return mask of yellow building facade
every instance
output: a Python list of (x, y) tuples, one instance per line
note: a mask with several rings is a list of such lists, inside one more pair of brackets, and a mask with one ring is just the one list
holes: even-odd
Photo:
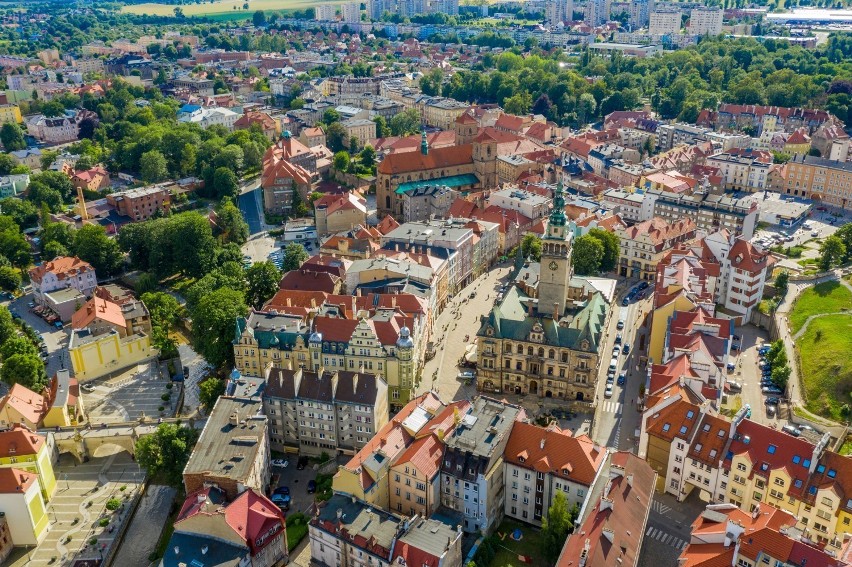
[(47, 513), (46, 505), (39, 490), (39, 483), (35, 474), (20, 468), (11, 468), (0, 471), (0, 508), (4, 513), (9, 527), (12, 540), (16, 546), (36, 546), (44, 540), (49, 530), (49, 517)]
[(88, 381), (142, 362), (157, 354), (157, 350), (153, 348), (147, 335), (137, 334), (122, 338), (113, 330), (98, 336), (94, 336), (73, 330), (68, 350), (75, 376), (81, 381)]
[(9, 104), (10, 105), (0, 105), (0, 125), (8, 123), (14, 123), (18, 124), (22, 123), (22, 116), (18, 106)]
[(697, 304), (692, 301), (684, 294), (680, 294), (671, 301), (653, 310), (648, 353), (649, 360), (655, 363), (661, 363), (665, 345), (666, 336), (670, 318), (673, 317), (675, 311), (680, 311), (689, 312), (696, 308)]
[(0, 433), (0, 468), (11, 468), (20, 469), (37, 475), (40, 495), (45, 502), (49, 501), (55, 492), (57, 484), (47, 440), (44, 436), (33, 432), (25, 427), (17, 425), (11, 429)]

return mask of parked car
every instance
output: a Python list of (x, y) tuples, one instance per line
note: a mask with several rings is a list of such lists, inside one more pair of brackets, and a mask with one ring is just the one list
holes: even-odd
[(783, 393), (782, 390), (776, 387), (772, 386), (766, 386), (761, 388), (762, 394), (766, 394), (779, 395)]
[(620, 347), (617, 345), (615, 345), (612, 352), (612, 356), (615, 358), (617, 358), (620, 356), (621, 352), (621, 347)]
[(281, 486), (276, 488), (273, 492), (273, 494), (288, 495), (290, 495), (290, 490), (288, 486)]
[(739, 383), (733, 380), (729, 380), (725, 382), (727, 383), (726, 384), (731, 391), (734, 392), (738, 392), (742, 391), (742, 385)]
[(316, 492), (316, 481), (314, 480), (310, 480), (307, 485), (307, 493), (312, 494)]
[(459, 373), (458, 372), (457, 378), (466, 380), (473, 379), (475, 376), (474, 372), (470, 371), (463, 371)]
[(770, 418), (774, 418), (777, 414), (777, 406), (775, 405), (766, 405), (766, 412), (768, 417)]
[(812, 433), (819, 434), (823, 433), (821, 431), (809, 425), (805, 424), (796, 424), (796, 427), (801, 431), (808, 431)]
[(767, 397), (763, 402), (767, 405), (778, 405), (780, 402), (780, 398), (772, 396), (773, 397)]
[(308, 458), (304, 456), (300, 456), (297, 462), (297, 468), (298, 470), (302, 470), (306, 467), (308, 462)]
[(788, 424), (789, 425), (785, 425), (780, 429), (783, 431), (795, 437), (797, 437), (801, 435), (801, 431), (796, 427)]
[(611, 398), (613, 395), (613, 389), (612, 384), (607, 384), (605, 390), (605, 398)]
[(640, 283), (638, 287), (639, 290), (644, 290), (648, 288), (649, 287), (649, 283), (646, 281), (644, 281)]
[(617, 324), (617, 328), (618, 330), (622, 330), (624, 328), (625, 324), (624, 319), (619, 319), (618, 323)]
[(736, 369), (736, 365), (732, 363), (728, 363), (726, 367), (728, 372), (732, 372)]
[(619, 374), (618, 378), (617, 383), (619, 386), (623, 386), (625, 384), (626, 380), (626, 373), (623, 372)]
[(26, 305), (30, 308), (34, 308), (36, 304), (35, 303), (34, 301), (31, 301)]
[(622, 353), (625, 355), (629, 354), (630, 350), (630, 346), (627, 344), (626, 344), (623, 346)]
[(80, 387), (82, 391), (90, 393), (95, 391), (96, 387), (95, 385), (90, 383), (87, 383), (80, 386)]
[(287, 468), (289, 465), (289, 460), (285, 459), (275, 459), (271, 461), (271, 465), (274, 467), (278, 467)]
[(618, 345), (622, 343), (622, 336), (619, 332), (619, 334), (617, 334), (615, 340), (615, 344)]
[(614, 382), (614, 375), (608, 375), (606, 381), (606, 382), (608, 385), (612, 385)]
[(625, 297), (622, 302), (622, 306), (628, 306), (632, 298), (629, 295)]
[(278, 493), (274, 493), (271, 498), (271, 501), (280, 508), (285, 511), (289, 510), (291, 500), (290, 494), (284, 495)]

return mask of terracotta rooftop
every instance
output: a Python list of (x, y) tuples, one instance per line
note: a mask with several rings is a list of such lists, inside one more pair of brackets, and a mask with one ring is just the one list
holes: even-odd
[(518, 422), (513, 427), (504, 452), (504, 460), (517, 466), (556, 476), (574, 482), (588, 486), (592, 484), (596, 475), (606, 456), (606, 451), (586, 436), (573, 437), (570, 431), (561, 429), (555, 425), (544, 428), (531, 424)]

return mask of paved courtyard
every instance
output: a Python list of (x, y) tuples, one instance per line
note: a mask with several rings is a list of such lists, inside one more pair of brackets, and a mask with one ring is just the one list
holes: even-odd
[[(83, 400), (91, 423), (94, 427), (104, 423), (109, 424), (136, 421), (143, 415), (150, 418), (160, 417), (159, 407), (164, 407), (164, 417), (173, 417), (178, 397), (177, 384), (171, 390), (166, 387), (171, 382), (159, 376), (156, 362), (136, 366), (114, 377), (87, 382), (86, 386), (94, 386), (94, 390), (90, 392), (83, 389)], [(164, 394), (171, 394), (170, 401), (161, 400)]]
[[(122, 524), (127, 520), (129, 509), (128, 503), (140, 490), (145, 474), (126, 452), (122, 452), (107, 457), (90, 459), (87, 463), (78, 463), (68, 454), (61, 455), (56, 470), (57, 488), (49, 506), (50, 530), (44, 541), (34, 549), (16, 549), (7, 564), (13, 567), (69, 566), (79, 559), (99, 559), (109, 553)], [(106, 511), (106, 503), (113, 498), (120, 500), (124, 504), (114, 512)], [(100, 525), (102, 519), (108, 520), (104, 526)], [(94, 537), (95, 545), (89, 543)]]

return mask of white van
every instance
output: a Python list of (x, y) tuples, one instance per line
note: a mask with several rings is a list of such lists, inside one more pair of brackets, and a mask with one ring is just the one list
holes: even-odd
[(617, 369), (618, 363), (618, 358), (612, 358), (610, 363), (609, 370), (614, 371)]

